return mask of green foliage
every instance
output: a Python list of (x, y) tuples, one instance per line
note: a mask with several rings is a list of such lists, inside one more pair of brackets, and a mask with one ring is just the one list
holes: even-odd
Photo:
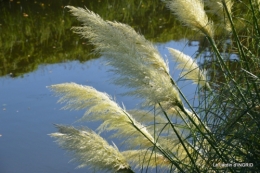
[[(74, 27), (73, 31), (81, 35), (95, 46), (95, 52), (104, 55), (108, 65), (112, 66), (115, 74), (115, 84), (126, 86), (132, 90), (125, 94), (143, 99), (143, 110), (127, 110), (117, 104), (107, 94), (99, 92), (91, 87), (70, 83), (54, 85), (50, 87), (61, 97), (60, 102), (66, 102), (66, 109), (88, 109), (80, 121), (97, 121), (102, 122), (98, 129), (100, 133), (107, 131), (113, 132), (112, 137), (116, 137), (122, 140), (125, 146), (124, 151), (119, 151), (115, 144), (110, 145), (94, 132), (87, 130), (80, 130), (70, 127), (58, 126), (59, 132), (51, 134), (61, 147), (71, 152), (81, 165), (97, 168), (102, 171), (111, 170), (116, 172), (149, 171), (153, 169), (158, 172), (260, 172), (260, 150), (260, 121), (259, 64), (259, 40), (260, 36), (258, 20), (259, 12), (259, 1), (241, 2), (247, 10), (247, 15), (244, 19), (247, 29), (242, 36), (234, 23), (237, 12), (232, 13), (232, 9), (238, 8), (241, 4), (233, 4), (230, 0), (206, 1), (208, 13), (215, 13), (219, 10), (223, 11), (214, 19), (214, 23), (220, 22), (220, 26), (225, 26), (223, 38), (219, 40), (215, 39), (214, 28), (218, 26), (208, 19), (207, 14), (204, 9), (204, 3), (200, 0), (166, 0), (165, 2), (182, 23), (194, 30), (198, 31), (207, 39), (209, 48), (211, 53), (210, 60), (203, 61), (203, 65), (208, 68), (208, 74), (191, 58), (176, 50), (169, 48), (174, 60), (179, 64), (177, 68), (183, 68), (182, 76), (198, 85), (198, 90), (194, 95), (198, 96), (200, 104), (196, 108), (191, 104), (171, 76), (167, 64), (150, 42), (136, 32), (128, 25), (104, 20), (98, 15), (86, 9), (69, 6), (70, 12), (83, 23), (83, 27)], [(232, 44), (228, 48), (225, 43), (226, 36), (230, 37)], [(246, 163), (252, 166), (235, 167), (239, 163)], [(95, 158), (90, 159), (87, 153), (96, 153)], [(236, 67), (234, 65), (231, 55), (236, 55)], [(202, 56), (207, 51), (202, 49), (200, 53)], [(108, 160), (104, 165), (103, 156)], [(88, 139), (92, 134), (94, 139)], [(193, 14), (197, 9), (198, 15)]]
[(79, 60), (81, 63), (100, 56), (91, 53), (94, 47), (74, 35), (69, 29), (74, 25), (80, 25), (77, 21), (69, 16), (65, 11), (64, 6), (70, 4), (76, 6), (85, 6), (99, 14), (103, 18), (107, 20), (117, 21), (127, 23), (133, 27), (138, 31), (145, 34), (145, 37), (156, 42), (166, 42), (173, 39), (177, 40), (182, 39), (184, 34), (188, 38), (193, 38), (192, 32), (187, 32), (187, 29), (180, 29), (180, 25), (166, 9), (164, 4), (157, 1), (150, 1), (130, 0), (126, 3), (120, 0), (107, 1), (85, 0), (58, 0), (52, 1), (48, 0), (40, 1), (20, 1), (0, 1), (0, 33), (0, 64), (4, 64), (0, 68), (0, 76), (4, 76), (9, 74), (13, 77), (21, 76), (37, 69), (39, 65), (44, 64), (60, 63), (66, 61)]

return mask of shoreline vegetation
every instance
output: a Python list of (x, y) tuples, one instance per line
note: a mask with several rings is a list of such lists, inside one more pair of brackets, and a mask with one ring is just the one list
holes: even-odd
[[(96, 132), (87, 128), (77, 128), (61, 125), (56, 125), (58, 132), (50, 134), (56, 141), (60, 147), (70, 152), (80, 167), (87, 167), (96, 171), (123, 172), (217, 172), (260, 172), (260, 130), (260, 108), (259, 75), (258, 71), (260, 62), (259, 57), (259, 42), (260, 36), (259, 23), (259, 1), (238, 2), (234, 3), (230, 0), (205, 1), (197, 0), (164, 0), (159, 3), (164, 4), (182, 24), (206, 38), (211, 57), (205, 62), (207, 69), (197, 64), (196, 60), (173, 48), (168, 48), (173, 60), (178, 64), (177, 68), (182, 70), (180, 77), (190, 81), (197, 85), (198, 89), (194, 94), (200, 104), (196, 107), (189, 101), (170, 74), (170, 69), (153, 44), (127, 24), (106, 20), (96, 13), (86, 8), (66, 6), (71, 14), (81, 22), (82, 26), (73, 27), (72, 31), (81, 36), (94, 46), (94, 53), (103, 55), (107, 64), (113, 68), (114, 75), (113, 81), (117, 85), (131, 89), (125, 95), (143, 99), (141, 109), (126, 110), (124, 105), (120, 106), (108, 94), (100, 92), (91, 87), (73, 83), (56, 84), (48, 87), (60, 97), (59, 102), (65, 104), (65, 109), (75, 110), (86, 109), (86, 112), (79, 121), (97, 121), (101, 123)], [(113, 132), (111, 137), (121, 139), (126, 149), (122, 150), (115, 144), (110, 144), (98, 134), (108, 131)], [(236, 70), (231, 69), (230, 62), (230, 54), (237, 51)], [(246, 29), (242, 30), (233, 22), (237, 19), (245, 22)], [(216, 39), (216, 27), (223, 27), (223, 38)], [(244, 6), (247, 10), (244, 16), (239, 15), (239, 6)], [(232, 43), (228, 50), (225, 44), (228, 39)], [(215, 73), (215, 77), (208, 73)]]
[[(39, 65), (44, 64), (60, 63), (66, 61), (78, 60), (81, 62), (100, 57), (91, 53), (93, 47), (72, 33), (70, 29), (73, 25), (81, 25), (73, 17), (72, 19), (63, 7), (71, 3), (75, 6), (87, 6), (92, 10), (98, 12), (101, 16), (107, 20), (114, 20), (130, 24), (133, 27), (155, 42), (166, 42), (174, 39), (175, 40), (183, 39), (183, 35), (189, 36), (187, 30), (183, 30), (178, 29), (178, 23), (170, 13), (169, 11), (165, 10), (165, 5), (156, 1), (152, 1), (140, 3), (140, 0), (130, 0), (127, 4), (121, 1), (116, 0), (111, 4), (107, 1), (104, 2), (75, 0), (73, 2), (60, 0), (52, 1), (46, 0), (42, 2), (13, 1), (7, 2), (0, 2), (1, 11), (0, 28), (1, 33), (0, 38), (0, 63), (4, 65), (0, 67), (0, 76), (10, 75), (12, 77), (18, 77), (37, 69)], [(143, 19), (149, 14), (149, 20)]]
[[(63, 1), (60, 0), (54, 1), (45, 0), (41, 2), (21, 1), (0, 2), (0, 14), (2, 17), (0, 20), (0, 29), (1, 33), (0, 38), (0, 63), (4, 65), (0, 67), (0, 76), (18, 77), (37, 69), (39, 65), (46, 64), (60, 63), (66, 61), (79, 60), (81, 63), (100, 56), (91, 53), (94, 47), (78, 37), (70, 31), (71, 26), (80, 25), (73, 17), (72, 19), (63, 7), (71, 3), (74, 6), (85, 6), (99, 15), (106, 20), (116, 21), (126, 23), (145, 36), (145, 38), (155, 43), (164, 43), (173, 40), (177, 41), (183, 39), (199, 41), (200, 51), (205, 51), (208, 44), (204, 37), (184, 26), (177, 20), (166, 7), (165, 4), (157, 0), (144, 2), (139, 0), (132, 0), (127, 3), (119, 0), (114, 0), (110, 2), (106, 1), (98, 1), (75, 0), (71, 2), (67, 0)], [(215, 39), (222, 39), (222, 30), (220, 25), (215, 32)], [(237, 28), (245, 29), (244, 22), (239, 20), (235, 21)], [(245, 10), (240, 3), (238, 8)], [(240, 13), (235, 8), (234, 13)]]

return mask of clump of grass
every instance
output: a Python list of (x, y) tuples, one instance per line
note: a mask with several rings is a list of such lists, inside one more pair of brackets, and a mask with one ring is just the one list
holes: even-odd
[[(195, 110), (171, 76), (167, 64), (160, 55), (152, 43), (136, 32), (128, 25), (104, 20), (94, 13), (86, 9), (69, 6), (70, 12), (83, 23), (83, 27), (74, 27), (72, 30), (88, 40), (95, 46), (95, 52), (104, 55), (108, 65), (113, 67), (115, 75), (114, 83), (132, 89), (125, 94), (143, 99), (143, 107), (153, 109), (152, 113), (145, 110), (127, 110), (116, 103), (109, 95), (100, 92), (89, 86), (83, 86), (73, 83), (68, 83), (53, 85), (49, 87), (62, 98), (58, 101), (66, 103), (65, 109), (87, 109), (80, 121), (97, 121), (102, 123), (98, 129), (98, 134), (90, 130), (80, 129), (63, 126), (57, 126), (59, 132), (51, 134), (62, 148), (69, 150), (80, 164), (80, 167), (87, 166), (104, 171), (124, 172), (147, 171), (154, 169), (158, 172), (218, 172), (222, 171), (237, 172), (238, 168), (231, 166), (223, 167), (214, 165), (242, 163), (250, 163), (254, 166), (239, 168), (243, 172), (260, 170), (259, 129), (260, 125), (259, 114), (260, 99), (259, 94), (259, 77), (255, 72), (259, 63), (257, 57), (259, 48), (254, 48), (252, 52), (249, 47), (244, 46), (234, 24), (231, 8), (232, 1), (206, 1), (211, 13), (215, 13), (222, 8), (223, 12), (219, 14), (221, 24), (227, 21), (229, 26), (227, 30), (233, 33), (234, 46), (238, 51), (238, 60), (241, 76), (235, 75), (230, 66), (230, 59), (218, 49), (214, 35), (214, 25), (208, 18), (204, 8), (204, 3), (200, 0), (171, 0), (165, 2), (181, 22), (191, 28), (199, 31), (208, 39), (213, 55), (212, 59), (217, 60), (209, 63), (213, 67), (218, 67), (218, 73), (224, 77), (222, 83), (209, 76), (210, 83), (206, 74), (192, 58), (175, 49), (169, 48), (169, 52), (173, 55), (173, 59), (178, 63), (177, 68), (182, 70), (181, 76), (202, 87), (206, 87), (209, 90), (200, 90), (195, 94), (199, 96), (200, 105)], [(118, 149), (115, 144), (112, 146), (98, 135), (104, 131), (110, 131), (114, 133), (111, 137), (116, 137), (122, 140), (125, 146), (123, 150)], [(254, 31), (254, 42), (259, 41), (258, 20), (255, 15), (256, 6), (250, 0), (248, 8), (254, 18), (250, 21), (250, 25)]]

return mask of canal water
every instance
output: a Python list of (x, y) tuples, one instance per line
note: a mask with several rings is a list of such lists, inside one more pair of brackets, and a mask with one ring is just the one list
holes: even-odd
[[(108, 72), (108, 67), (103, 64), (103, 58), (90, 54), (93, 48), (83, 39), (70, 31), (71, 26), (81, 25), (64, 9), (64, 5), (85, 6), (97, 13), (102, 17), (108, 20), (114, 20), (129, 24), (148, 39), (152, 41), (164, 58), (169, 60), (169, 64), (172, 76), (177, 80), (180, 72), (176, 70), (166, 47), (170, 47), (180, 50), (189, 55), (194, 57), (199, 48), (199, 43), (187, 30), (179, 25), (165, 7), (160, 2), (154, 1), (147, 3), (141, 1), (133, 0), (126, 4), (119, 1), (81, 1), (77, 0), (73, 1), (58, 0), (54, 2), (46, 0), (38, 1), (4, 1), (0, 1), (0, 94), (0, 173), (26, 173), (30, 172), (41, 173), (88, 173), (88, 168), (76, 169), (77, 163), (69, 163), (71, 159), (70, 155), (56, 145), (53, 138), (47, 135), (56, 131), (54, 124), (61, 124), (77, 126), (81, 124), (75, 122), (83, 115), (84, 111), (77, 111), (61, 110), (62, 105), (56, 103), (58, 99), (45, 87), (55, 84), (67, 82), (74, 82), (79, 84), (92, 86), (98, 90), (105, 92), (115, 98), (119, 104), (124, 103), (127, 109), (132, 109), (138, 107), (139, 100), (121, 95), (126, 89), (111, 84), (109, 80), (114, 76)], [(187, 97), (192, 100), (196, 86), (189, 82), (177, 81)], [(95, 129), (97, 124), (89, 122), (88, 127)]]

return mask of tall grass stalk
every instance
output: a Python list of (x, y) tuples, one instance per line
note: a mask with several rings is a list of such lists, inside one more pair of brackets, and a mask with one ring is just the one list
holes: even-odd
[[(260, 171), (260, 148), (255, 146), (259, 146), (260, 139), (259, 130), (260, 125), (259, 114), (260, 101), (259, 92), (259, 76), (256, 72), (259, 62), (257, 58), (259, 47), (251, 51), (249, 46), (243, 45), (232, 16), (232, 7), (237, 5), (230, 0), (213, 1), (205, 0), (208, 10), (204, 10), (204, 0), (164, 0), (167, 6), (179, 20), (192, 29), (200, 32), (207, 38), (213, 54), (212, 60), (205, 64), (219, 67), (218, 72), (224, 79), (220, 82), (210, 76), (211, 68), (206, 74), (192, 58), (173, 48), (168, 48), (174, 60), (178, 64), (176, 68), (182, 71), (180, 76), (185, 78), (200, 86), (198, 92), (193, 94), (199, 97), (200, 106), (196, 107), (192, 105), (170, 74), (170, 69), (153, 44), (137, 33), (128, 25), (104, 20), (96, 14), (86, 9), (66, 6), (77, 19), (83, 23), (83, 27), (73, 27), (72, 30), (86, 39), (95, 46), (94, 52), (103, 55), (108, 65), (112, 67), (115, 74), (114, 83), (131, 89), (126, 94), (142, 99), (142, 110), (126, 110), (124, 106), (120, 107), (110, 96), (105, 93), (100, 92), (89, 86), (83, 86), (73, 83), (56, 84), (49, 87), (60, 97), (59, 102), (66, 103), (65, 109), (86, 109), (87, 111), (79, 121), (96, 121), (101, 123), (96, 132), (86, 129), (79, 129), (58, 125), (58, 132), (51, 134), (60, 146), (72, 153), (76, 161), (80, 163), (80, 167), (86, 166), (102, 171), (125, 172), (151, 172), (154, 168), (155, 172), (237, 172), (238, 168), (233, 165), (239, 163), (253, 164), (253, 167), (248, 167), (239, 168), (240, 172)], [(239, 77), (231, 69), (230, 60), (218, 47), (217, 41), (214, 37), (215, 26), (206, 13), (218, 14), (220, 25), (227, 26), (226, 30), (233, 33), (234, 41), (232, 49), (238, 49), (238, 70), (242, 73)], [(249, 26), (254, 30), (254, 37), (247, 33), (250, 38), (257, 42), (259, 38), (258, 19), (254, 10), (259, 7), (250, 0), (249, 5), (249, 11), (253, 17)], [(115, 137), (123, 141), (124, 148), (118, 149), (115, 144), (110, 144), (100, 137), (105, 130), (114, 133), (111, 137)], [(229, 164), (228, 167), (215, 165)]]

